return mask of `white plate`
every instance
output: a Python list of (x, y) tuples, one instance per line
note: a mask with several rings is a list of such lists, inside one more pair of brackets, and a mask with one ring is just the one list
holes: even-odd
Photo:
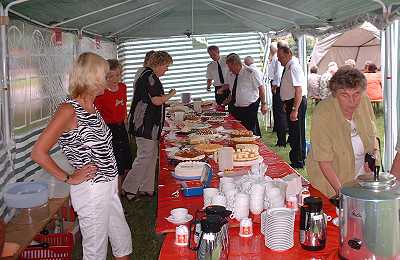
[(175, 159), (181, 161), (197, 161), (201, 160), (205, 158), (205, 155), (203, 154), (201, 155), (200, 155), (196, 157), (190, 158), (186, 158), (178, 156), (175, 156), (174, 154), (173, 159)]
[(170, 215), (169, 217), (165, 218), (165, 219), (171, 223), (176, 224), (174, 225), (179, 225), (184, 224), (192, 220), (193, 218), (194, 217), (190, 214), (189, 213), (186, 217), (186, 219), (177, 221), (178, 220), (176, 220)]
[(260, 163), (264, 162), (263, 161), (263, 157), (261, 156), (259, 156), (258, 159), (250, 161), (234, 161), (234, 164), (233, 162), (234, 167), (249, 166)]

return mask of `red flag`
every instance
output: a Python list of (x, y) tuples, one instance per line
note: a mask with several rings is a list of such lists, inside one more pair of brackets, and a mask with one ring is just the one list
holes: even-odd
[(56, 45), (62, 45), (62, 32), (61, 28), (54, 28), (53, 31), (53, 43)]
[(101, 40), (99, 36), (96, 36), (95, 39), (96, 48), (99, 49), (101, 48)]

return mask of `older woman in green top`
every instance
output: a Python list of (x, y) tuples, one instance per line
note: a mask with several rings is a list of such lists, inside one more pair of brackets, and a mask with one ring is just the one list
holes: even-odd
[(312, 185), (324, 194), (328, 196), (332, 196), (338, 193), (342, 184), (352, 180), (361, 174), (365, 173), (367, 168), (364, 162), (365, 154), (376, 151), (376, 135), (375, 118), (371, 104), (369, 99), (365, 92), (366, 86), (366, 80), (363, 74), (358, 70), (346, 66), (339, 69), (331, 79), (329, 83), (329, 87), (332, 93), (332, 96), (318, 104), (314, 111), (312, 120), (311, 131), (311, 149), (307, 161), (307, 171)]

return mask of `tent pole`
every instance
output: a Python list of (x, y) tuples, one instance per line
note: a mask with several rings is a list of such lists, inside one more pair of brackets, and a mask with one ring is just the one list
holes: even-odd
[(136, 12), (159, 4), (162, 2), (155, 2), (150, 4), (142, 6), (143, 7), (135, 8), (135, 9), (124, 12), (117, 15), (112, 16), (105, 19), (100, 20), (90, 24), (83, 26), (82, 29), (85, 29), (102, 23), (118, 18), (122, 16)]
[[(18, 0), (8, 4), (4, 10), (2, 3), (0, 8), (2, 20), (0, 27), (1, 47), (1, 60), (2, 62), (1, 75), (3, 98), (3, 105), (2, 109), (4, 114), (4, 133), (9, 155), (11, 155), (11, 151), (13, 150), (14, 146), (13, 125), (12, 121), (11, 108), (10, 86), (9, 73), (9, 63), (8, 46), (7, 29), (9, 22), (9, 18), (8, 14), (11, 7), (18, 4), (29, 1), (30, 0)], [(12, 163), (12, 169), (14, 166)]]
[(119, 34), (122, 32), (124, 32), (136, 27), (137, 26), (145, 23), (162, 14), (168, 11), (174, 7), (167, 7), (163, 9), (155, 13), (154, 13), (148, 17), (144, 18), (137, 22), (121, 29), (116, 32), (113, 33), (108, 36), (109, 37), (114, 37), (114, 36)]
[(385, 135), (384, 162), (385, 170), (389, 172), (394, 156), (398, 129), (397, 126), (397, 117), (394, 111), (397, 111), (396, 98), (397, 100), (397, 85), (398, 79), (397, 75), (398, 65), (398, 54), (397, 50), (398, 46), (398, 30), (399, 24), (396, 20), (395, 23), (387, 25), (381, 37), (382, 46), (385, 46), (383, 56), (385, 60), (384, 63), (384, 122)]
[(266, 16), (289, 23), (295, 26), (297, 25), (296, 23), (291, 20), (281, 17), (273, 15), (259, 11), (255, 10), (245, 7), (235, 4), (227, 2), (223, 0), (214, 0), (214, 2), (216, 2), (230, 6), (247, 12), (252, 13), (259, 15)]
[(121, 5), (125, 4), (129, 2), (131, 2), (134, 0), (128, 0), (102, 8), (98, 10), (87, 13), (83, 15), (82, 15), (69, 19), (62, 21), (51, 26), (53, 27), (57, 27), (63, 24), (64, 24), (80, 19), (97, 13), (108, 10)]
[(296, 36), (296, 38), (299, 40), (297, 41), (298, 45), (298, 55), (299, 61), (301, 65), (304, 72), (305, 77), (307, 78), (308, 69), (307, 68), (307, 62), (306, 43), (306, 36), (304, 35)]
[(265, 88), (265, 93), (268, 110), (269, 111), (265, 114), (264, 119), (265, 124), (264, 126), (267, 131), (268, 127), (268, 121), (271, 128), (272, 126), (271, 117), (272, 103), (271, 105), (272, 96), (268, 73), (269, 63), (268, 57), (269, 57), (271, 41), (271, 37), (266, 32), (263, 36), (265, 40), (261, 42), (265, 42), (264, 46), (263, 63), (263, 65), (262, 72), (264, 76), (263, 80)]
[[(10, 156), (13, 149), (14, 140), (12, 129), (10, 97), (9, 67), (8, 58), (7, 28), (8, 22), (9, 22), (8, 17), (5, 13), (3, 6), (1, 4), (1, 12), (2, 20), (0, 32), (1, 36), (1, 54), (2, 66), (1, 71), (2, 91), (3, 99), (2, 108), (4, 119), (4, 123), (2, 123), (4, 131), (4, 136), (5, 142), (7, 146), (7, 151)], [(14, 166), (12, 163), (12, 167)]]

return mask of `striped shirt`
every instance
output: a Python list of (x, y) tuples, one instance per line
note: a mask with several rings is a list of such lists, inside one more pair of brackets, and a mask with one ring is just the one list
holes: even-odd
[(111, 132), (105, 123), (97, 109), (95, 113), (88, 113), (76, 100), (68, 99), (64, 102), (73, 106), (77, 120), (77, 128), (65, 132), (59, 137), (58, 142), (63, 152), (72, 166), (76, 169), (79, 169), (88, 164), (93, 164), (97, 166), (97, 170), (96, 175), (92, 181), (96, 183), (112, 181), (118, 173), (116, 161), (113, 153), (112, 140), (112, 136)]

